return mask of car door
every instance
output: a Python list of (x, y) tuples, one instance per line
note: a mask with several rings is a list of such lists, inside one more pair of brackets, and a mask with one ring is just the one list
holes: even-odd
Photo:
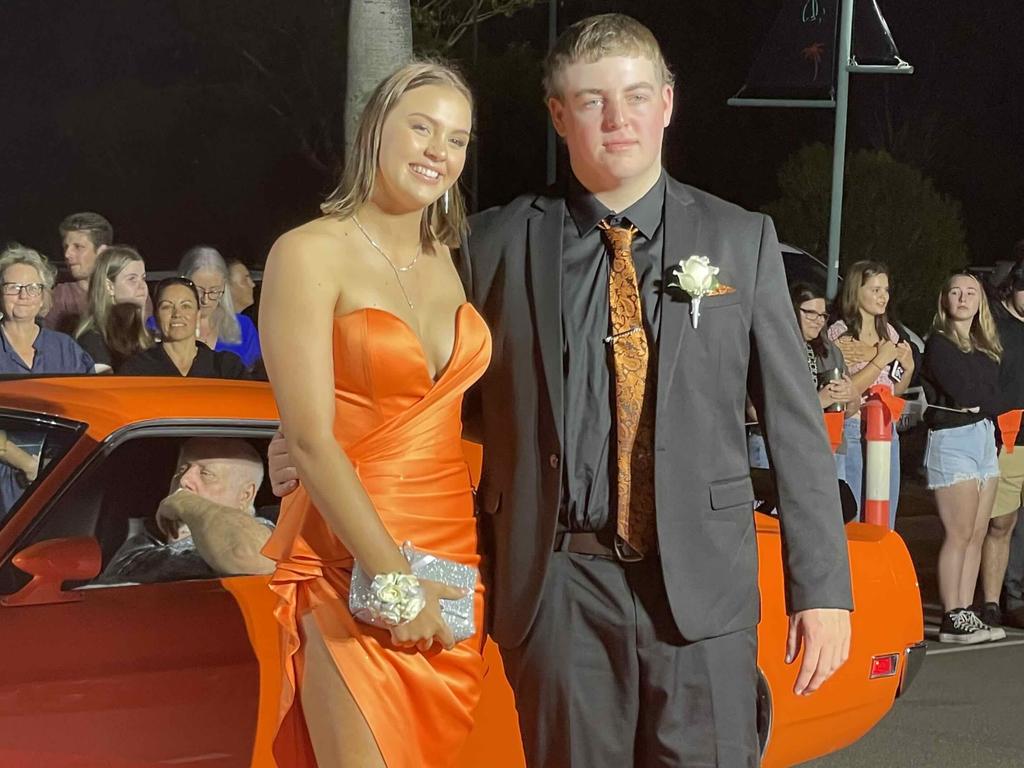
[[(268, 669), (276, 654), (270, 596), (265, 577), (244, 576), (153, 584), (73, 585), (73, 602), (0, 606), (0, 765), (29, 765), (38, 768), (90, 765), (165, 765), (231, 768), (270, 763), (268, 757), (253, 761), (260, 697), (260, 666), (255, 649), (262, 646)], [(41, 506), (37, 522), (13, 549), (23, 551), (32, 544), (60, 542), (69, 531), (78, 537), (90, 524), (106, 559), (120, 542), (119, 520), (151, 514), (167, 489), (179, 442), (197, 428), (165, 426), (130, 433), (110, 442), (59, 495)], [(0, 596), (18, 594), (26, 580), (7, 556), (0, 567)], [(274, 714), (268, 699), (264, 720)]]

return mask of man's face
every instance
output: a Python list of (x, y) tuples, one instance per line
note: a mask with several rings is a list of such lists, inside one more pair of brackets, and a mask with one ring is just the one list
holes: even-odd
[(1024, 317), (1024, 289), (1020, 290), (1014, 290), (1008, 300), (1011, 309), (1020, 317)]
[(257, 490), (245, 470), (244, 462), (236, 459), (226, 459), (208, 455), (201, 451), (187, 451), (182, 457), (171, 486), (171, 492), (183, 489), (215, 503), (242, 511), (248, 511)]
[(239, 312), (254, 304), (254, 292), (255, 284), (248, 269), (244, 264), (234, 263), (229, 269), (229, 283), (235, 310)]
[(66, 234), (63, 240), (64, 256), (72, 276), (76, 280), (87, 280), (92, 276), (99, 251), (94, 244), (88, 233), (83, 231), (71, 231)]
[(650, 178), (660, 172), (664, 130), (670, 122), (673, 106), (672, 87), (663, 83), (652, 61), (646, 58), (610, 56), (591, 63), (577, 62), (566, 67), (558, 79), (560, 98), (550, 98), (548, 105), (555, 129), (566, 142), (574, 174), (592, 192), (613, 190), (626, 186), (632, 181)]

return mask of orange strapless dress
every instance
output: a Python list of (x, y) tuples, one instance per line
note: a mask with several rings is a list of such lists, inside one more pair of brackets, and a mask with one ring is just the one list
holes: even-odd
[[(368, 307), (336, 318), (333, 339), (336, 410), (333, 430), (396, 544), (409, 539), (417, 548), (472, 566), (479, 567), (470, 477), (461, 442), (461, 403), (464, 392), (484, 373), (490, 359), (490, 335), (480, 315), (466, 302), (455, 314), (455, 340), (451, 360), (435, 382), (430, 378), (419, 339), (400, 317)], [(341, 674), (370, 727), (388, 768), (431, 768), (453, 764), (470, 729), (483, 675), (482, 648), (483, 589), (478, 580), (475, 609), (477, 634), (451, 650), (426, 654), (393, 648), (389, 633), (354, 621), (347, 607), (353, 559), (301, 488), (283, 501), (278, 525), (263, 552), (278, 563), (270, 585), (280, 598), (274, 613), (283, 628), (283, 686), (274, 754), (280, 768), (316, 766), (298, 699), (303, 655), (298, 628), (300, 618), (310, 611)]]

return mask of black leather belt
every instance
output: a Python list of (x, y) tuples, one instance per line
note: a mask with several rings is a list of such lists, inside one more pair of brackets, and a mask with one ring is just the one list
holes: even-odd
[(565, 551), (617, 560), (621, 559), (614, 548), (604, 545), (598, 538), (597, 534), (589, 532), (565, 532), (556, 534), (554, 551)]

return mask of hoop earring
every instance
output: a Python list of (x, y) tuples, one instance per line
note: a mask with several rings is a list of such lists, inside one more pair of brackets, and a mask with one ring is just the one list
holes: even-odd
[(447, 216), (449, 212), (449, 189), (446, 189), (442, 197), (441, 206), (443, 214)]

